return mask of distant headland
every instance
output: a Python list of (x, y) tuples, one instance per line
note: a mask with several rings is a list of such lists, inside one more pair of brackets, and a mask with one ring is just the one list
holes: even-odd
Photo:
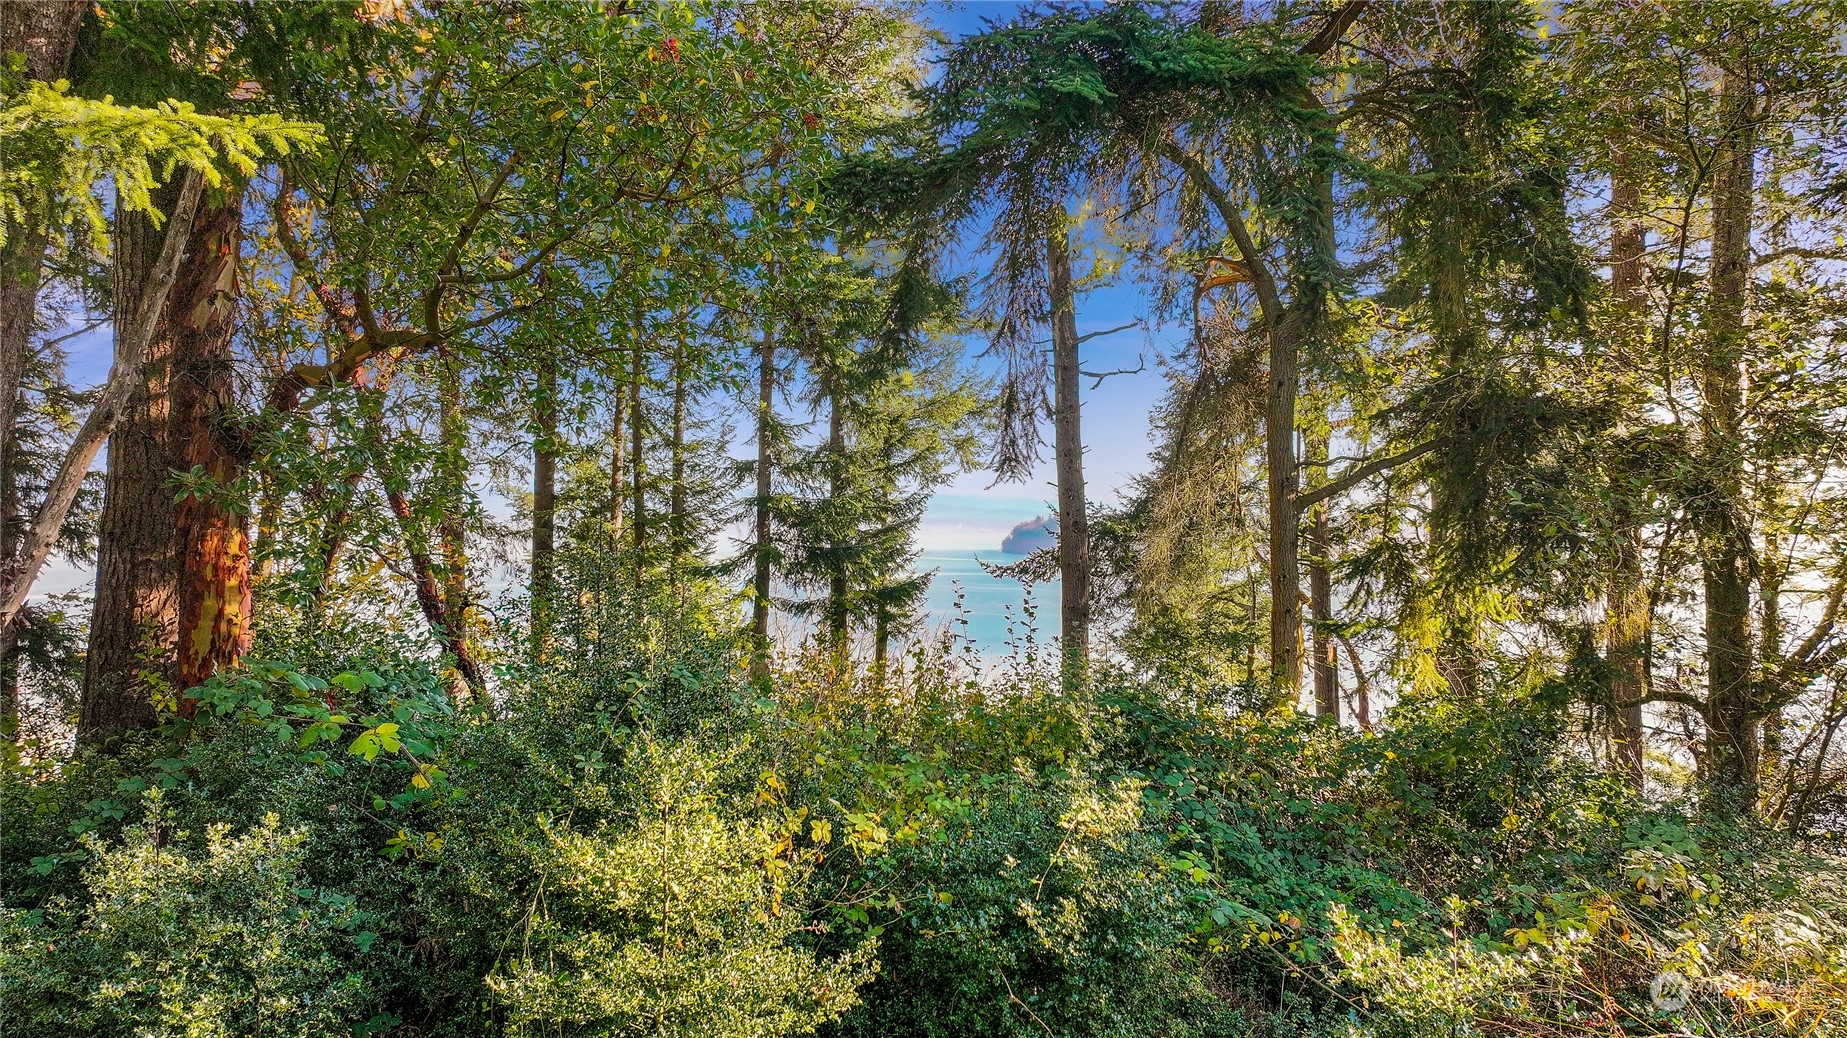
[(1058, 522), (1056, 516), (1042, 515), (1017, 524), (1002, 541), (1001, 551), (1008, 554), (1025, 555), (1041, 549), (1055, 547)]

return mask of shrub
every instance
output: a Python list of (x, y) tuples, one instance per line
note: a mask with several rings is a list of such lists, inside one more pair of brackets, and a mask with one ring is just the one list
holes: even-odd
[(4, 913), (6, 954), (0, 968), (0, 985), (15, 1034), (321, 1035), (349, 1030), (370, 992), (357, 956), (375, 935), (358, 930), (352, 897), (302, 884), (302, 834), (283, 830), (273, 814), (244, 835), (233, 836), (229, 826), (214, 826), (194, 848), (187, 831), (174, 829), (151, 792), (155, 807), (115, 845), (87, 838), (94, 859), (85, 872), (88, 901), (55, 900), (42, 910)]

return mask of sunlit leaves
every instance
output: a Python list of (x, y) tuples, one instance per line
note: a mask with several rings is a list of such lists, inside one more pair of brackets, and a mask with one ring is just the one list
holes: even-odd
[(184, 101), (166, 101), (153, 108), (115, 104), (111, 99), (92, 100), (70, 95), (67, 82), (30, 84), (23, 92), (0, 100), (0, 139), (5, 141), (6, 161), (0, 177), (0, 245), (5, 242), (5, 228), (17, 224), (73, 228), (98, 248), (106, 239), (105, 208), (97, 193), (105, 181), (112, 182), (121, 211), (147, 213), (157, 224), (163, 216), (154, 206), (150, 193), (181, 167), (199, 170), (208, 186), (222, 186), (226, 171), (247, 178), (261, 162), (312, 149), (325, 141), (319, 126), (270, 115), (224, 117), (202, 113)]

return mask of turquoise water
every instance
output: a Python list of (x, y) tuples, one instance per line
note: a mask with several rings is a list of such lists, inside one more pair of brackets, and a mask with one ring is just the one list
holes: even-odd
[[(1015, 638), (1023, 637), (1028, 624), (1025, 617), (1026, 591), (1019, 581), (991, 576), (981, 568), (979, 561), (1004, 564), (1019, 561), (1020, 557), (994, 551), (948, 550), (925, 550), (917, 564), (920, 571), (935, 571), (925, 602), (927, 630), (936, 631), (959, 615), (968, 622), (963, 631), (984, 655), (1007, 655), (1008, 624), (1012, 619)], [(1034, 585), (1030, 598), (1036, 610), (1031, 626), (1042, 645), (1056, 638), (1059, 621), (1059, 582), (1053, 581)], [(961, 595), (961, 612), (955, 608), (958, 591)]]

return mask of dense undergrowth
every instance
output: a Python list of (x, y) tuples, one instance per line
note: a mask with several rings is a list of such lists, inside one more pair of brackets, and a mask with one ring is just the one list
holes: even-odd
[(804, 655), (757, 684), (717, 615), (658, 602), (640, 614), (679, 618), (636, 625), (633, 604), (584, 595), (537, 667), (505, 669), (493, 701), (452, 699), (447, 679), (412, 643), (271, 633), (268, 657), (202, 689), (198, 711), (114, 755), (8, 765), (0, 983), (9, 1034), (368, 1035), (1064, 1035), (1847, 1034), (1847, 875), (1829, 852), (1633, 795), (1573, 755), (1562, 717), (1519, 696), (1404, 705), (1370, 733), (1290, 715), (1238, 712), (1109, 675), (1078, 696), (1028, 662), (981, 681), (950, 653), (920, 653), (883, 681)]

